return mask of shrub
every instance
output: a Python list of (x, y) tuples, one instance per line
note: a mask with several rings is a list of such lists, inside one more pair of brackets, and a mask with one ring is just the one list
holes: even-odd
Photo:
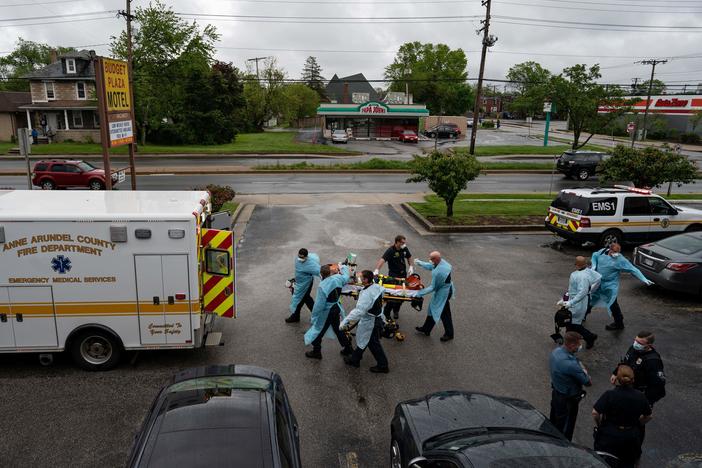
[(700, 144), (700, 143), (702, 139), (699, 134), (693, 133), (684, 133), (680, 135), (680, 140), (682, 143), (693, 144)]
[(232, 187), (213, 184), (210, 184), (204, 187), (196, 187), (195, 190), (206, 190), (210, 192), (211, 196), (212, 212), (216, 212), (220, 210), (225, 203), (232, 200), (236, 194)]
[(494, 128), (495, 126), (495, 122), (491, 120), (486, 120), (481, 123), (481, 127), (484, 128)]

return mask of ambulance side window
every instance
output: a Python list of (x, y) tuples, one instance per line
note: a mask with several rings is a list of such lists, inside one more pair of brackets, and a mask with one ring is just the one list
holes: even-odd
[(629, 197), (625, 198), (623, 214), (625, 216), (646, 216), (650, 215), (650, 211), (648, 199), (644, 197)]
[(229, 276), (230, 272), (230, 256), (229, 252), (223, 250), (207, 249), (206, 252), (206, 263), (205, 267), (207, 273), (216, 275)]

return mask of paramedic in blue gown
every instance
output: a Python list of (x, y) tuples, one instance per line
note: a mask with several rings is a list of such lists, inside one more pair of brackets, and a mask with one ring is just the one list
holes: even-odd
[(415, 259), (414, 264), (427, 270), (432, 271), (432, 281), (430, 286), (417, 292), (417, 297), (422, 297), (433, 292), (433, 296), (428, 308), (428, 313), (424, 325), (415, 329), (420, 333), (429, 336), (435, 324), (440, 320), (444, 327), (444, 335), (439, 339), (444, 342), (454, 339), (454, 331), (451, 314), (450, 301), (453, 295), (454, 288), (451, 277), (452, 267), (447, 261), (442, 259), (440, 252), (434, 251), (430, 253), (430, 261), (427, 262)]
[(309, 253), (306, 248), (301, 248), (295, 261), (295, 287), (289, 308), (291, 315), (285, 319), (286, 323), (294, 323), (300, 321), (300, 314), (303, 306), (307, 306), (310, 311), (313, 311), (314, 303), (311, 293), (315, 277), (320, 276), (320, 263), (318, 255), (314, 253)]

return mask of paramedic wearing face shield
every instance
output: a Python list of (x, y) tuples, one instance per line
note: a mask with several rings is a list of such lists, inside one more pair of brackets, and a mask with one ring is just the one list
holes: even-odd
[(575, 259), (576, 272), (571, 273), (569, 280), (568, 294), (569, 300), (565, 302), (558, 301), (571, 312), (572, 316), (571, 323), (566, 326), (567, 331), (576, 332), (582, 336), (586, 343), (588, 349), (592, 348), (598, 336), (590, 332), (582, 324), (587, 312), (590, 292), (595, 288), (600, 281), (600, 275), (595, 271), (587, 268), (587, 261), (585, 257), (579, 256)]
[(341, 289), (349, 282), (350, 276), (349, 266), (339, 264), (340, 273), (332, 275), (330, 265), (321, 265), (320, 272), (322, 279), (318, 287), (314, 307), (312, 311), (311, 326), (304, 336), (305, 345), (312, 344), (313, 349), (304, 353), (307, 358), (322, 359), (321, 349), (322, 339), (328, 333), (330, 338), (335, 334), (342, 348), (341, 355), (352, 355), (353, 349), (345, 333), (339, 330), (340, 322), (343, 315), (343, 310), (340, 303)]
[[(386, 262), (388, 265), (388, 276), (394, 278), (405, 278), (413, 273), (413, 267), (406, 265), (411, 263), (411, 254), (407, 247), (405, 235), (397, 235), (392, 246), (387, 249), (381, 258), (377, 262), (374, 275), (378, 275), (380, 269)], [(383, 312), (387, 320), (392, 318), (396, 320), (399, 319), (399, 312), (402, 302), (400, 301), (387, 301)]]
[(416, 327), (417, 331), (429, 336), (436, 322), (440, 319), (444, 326), (444, 335), (439, 339), (444, 342), (454, 339), (454, 332), (451, 314), (450, 303), (453, 294), (454, 288), (451, 277), (452, 267), (449, 263), (441, 258), (440, 252), (436, 251), (430, 253), (430, 262), (415, 260), (415, 264), (427, 270), (432, 271), (432, 282), (430, 286), (417, 292), (417, 297), (422, 297), (433, 292), (433, 296), (428, 309), (428, 314), (425, 323), (420, 327)]
[(314, 304), (311, 294), (314, 278), (320, 275), (320, 266), (318, 254), (313, 253), (309, 253), (307, 249), (303, 248), (299, 250), (298, 255), (295, 261), (295, 287), (289, 308), (291, 315), (285, 319), (286, 323), (300, 322), (300, 311), (305, 304), (311, 312), (313, 310)]
[(356, 348), (351, 356), (347, 356), (343, 359), (348, 365), (358, 368), (364, 352), (367, 347), (376, 360), (376, 366), (369, 368), (372, 373), (385, 373), (389, 372), (387, 359), (381, 344), (381, 332), (384, 326), (384, 321), (382, 315), (382, 302), (384, 290), (382, 286), (373, 283), (374, 273), (365, 269), (361, 274), (363, 289), (359, 294), (356, 306), (342, 322), (339, 328), (343, 331), (348, 330), (354, 323), (358, 323), (356, 335)]
[(621, 272), (626, 272), (630, 273), (646, 285), (654, 284), (644, 276), (638, 268), (631, 264), (628, 259), (621, 255), (621, 245), (614, 243), (608, 247), (596, 252), (592, 256), (592, 268), (602, 275), (600, 288), (592, 295), (590, 307), (604, 307), (608, 308), (609, 313), (614, 322), (604, 327), (608, 330), (620, 330), (624, 328), (623, 314), (617, 300)]

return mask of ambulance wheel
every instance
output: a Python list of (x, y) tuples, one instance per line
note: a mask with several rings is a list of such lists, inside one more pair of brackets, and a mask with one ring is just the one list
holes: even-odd
[(609, 247), (611, 244), (616, 243), (621, 244), (622, 240), (622, 232), (616, 229), (611, 229), (606, 231), (601, 235), (599, 244), (601, 248)]
[(120, 359), (122, 349), (121, 344), (117, 338), (110, 332), (105, 330), (93, 328), (81, 331), (71, 340), (70, 350), (72, 358), (77, 365), (85, 370), (94, 371), (101, 371), (111, 369), (117, 365)]

